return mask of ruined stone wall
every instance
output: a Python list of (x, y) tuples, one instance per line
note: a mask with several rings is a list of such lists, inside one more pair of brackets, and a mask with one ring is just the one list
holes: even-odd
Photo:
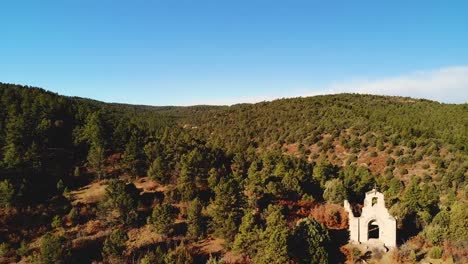
[[(380, 242), (389, 247), (396, 247), (396, 219), (390, 215), (387, 208), (385, 206), (384, 195), (374, 189), (366, 194), (362, 211), (361, 216), (355, 217), (352, 212), (349, 202), (345, 200), (344, 205), (349, 214), (349, 220), (350, 242), (361, 243), (376, 243)], [(378, 228), (378, 238), (369, 239), (369, 223), (375, 224)]]

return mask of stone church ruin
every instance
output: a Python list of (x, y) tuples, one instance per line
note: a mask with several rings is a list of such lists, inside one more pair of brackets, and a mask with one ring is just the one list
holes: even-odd
[(371, 246), (384, 246), (388, 248), (396, 247), (396, 219), (390, 215), (388, 210), (385, 206), (384, 195), (375, 189), (373, 189), (365, 194), (364, 205), (360, 216), (356, 217), (353, 212), (349, 202), (345, 199), (344, 206), (349, 215), (349, 224), (350, 242), (352, 243), (365, 244)]

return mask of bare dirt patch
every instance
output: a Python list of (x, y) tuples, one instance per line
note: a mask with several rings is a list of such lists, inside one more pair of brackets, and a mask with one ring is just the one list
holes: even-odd
[(298, 144), (296, 143), (292, 144), (285, 144), (283, 147), (286, 153), (291, 155), (295, 155), (298, 154)]

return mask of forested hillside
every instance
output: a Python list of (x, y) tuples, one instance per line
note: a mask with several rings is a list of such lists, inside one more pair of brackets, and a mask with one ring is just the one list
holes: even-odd
[[(409, 98), (346, 94), (275, 100), (271, 102), (225, 106), (162, 107), (109, 104), (87, 99), (61, 96), (41, 89), (0, 83), (0, 262), (47, 263), (226, 263), (350, 263), (364, 258), (368, 263), (404, 263), (439, 259), (461, 263), (468, 261), (468, 200), (468, 104), (452, 105)], [(341, 206), (345, 198), (356, 204), (363, 201), (364, 193), (375, 186), (385, 194), (387, 206), (398, 221), (398, 249), (382, 254), (347, 245), (347, 215)]]

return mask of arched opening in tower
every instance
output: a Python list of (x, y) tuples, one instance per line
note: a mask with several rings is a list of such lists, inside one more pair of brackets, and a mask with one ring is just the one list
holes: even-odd
[(379, 239), (379, 227), (376, 221), (377, 220), (373, 220), (369, 222), (368, 227), (368, 239)]

